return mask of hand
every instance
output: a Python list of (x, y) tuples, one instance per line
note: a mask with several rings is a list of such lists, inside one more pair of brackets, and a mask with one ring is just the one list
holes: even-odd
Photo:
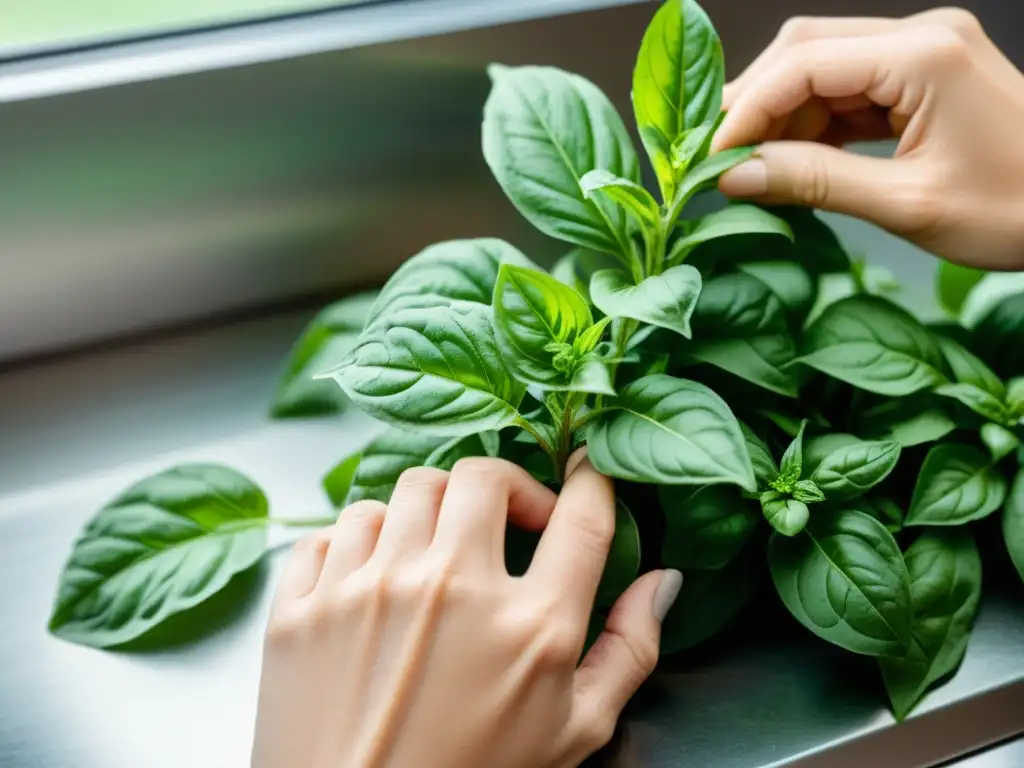
[[(1024, 123), (1024, 76), (1001, 54), (972, 15), (960, 9), (940, 9), (902, 19), (862, 18), (812, 18), (792, 20), (757, 60), (737, 80), (727, 85), (724, 106), (730, 111), (716, 136), (714, 149), (764, 142), (755, 158), (721, 177), (720, 188), (725, 194), (766, 203), (799, 204), (852, 215), (877, 224), (953, 262), (989, 269), (1024, 269), (1024, 150), (1019, 129)], [(894, 159), (870, 158), (839, 149), (846, 142), (898, 137)]]
[[(267, 631), (253, 758), (255, 768), (570, 768), (609, 741), (622, 708), (657, 663), (661, 620), (680, 588), (678, 572), (651, 572), (636, 581), (614, 606), (604, 631), (577, 669), (590, 613), (614, 530), (614, 487), (578, 452), (570, 461), (569, 476), (559, 498), (516, 465), (497, 459), (463, 459), (450, 473), (421, 467), (402, 474), (390, 503), (360, 502), (343, 511), (334, 527), (295, 548), (281, 580)], [(528, 573), (515, 579), (507, 573), (503, 556), (506, 520), (533, 531), (545, 528)]]

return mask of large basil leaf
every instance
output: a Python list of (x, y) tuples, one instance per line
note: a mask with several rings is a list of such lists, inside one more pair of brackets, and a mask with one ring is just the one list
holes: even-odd
[(587, 301), (571, 288), (555, 278), (538, 271), (505, 265), (501, 268), (494, 292), (494, 324), (499, 348), (518, 379), (538, 386), (564, 389), (571, 386), (578, 391), (590, 391), (588, 384), (598, 383), (597, 392), (613, 394), (608, 377), (580, 378), (576, 376), (583, 363), (583, 355), (593, 349), (599, 337), (582, 349), (581, 344), (591, 337), (585, 334), (594, 324)]
[(905, 557), (910, 576), (910, 587), (914, 610), (913, 637), (908, 653), (903, 658), (880, 658), (879, 662), (887, 690), (897, 719), (902, 720), (920, 700), (929, 687), (954, 671), (960, 665), (966, 650), (974, 617), (980, 601), (982, 581), (981, 559), (970, 533), (965, 530), (926, 531), (909, 547)]
[(782, 600), (794, 617), (815, 635), (857, 654), (901, 656), (906, 652), (911, 640), (912, 605), (908, 572), (901, 553), (891, 533), (878, 521), (862, 512), (843, 510), (812, 517), (803, 534), (792, 539), (773, 533), (768, 549), (769, 563), (773, 581)]
[(901, 444), (895, 441), (862, 441), (851, 435), (828, 435), (807, 441), (807, 458), (806, 467), (810, 478), (826, 496), (829, 501), (844, 501), (863, 494), (883, 481), (894, 469), (901, 454)]
[(732, 204), (723, 209), (706, 215), (696, 220), (692, 228), (674, 241), (667, 259), (672, 263), (676, 263), (684, 259), (695, 248), (704, 243), (718, 238), (755, 233), (780, 235), (792, 239), (793, 235), (789, 225), (782, 219), (757, 206), (746, 204)]
[(700, 273), (691, 265), (681, 265), (670, 269), (662, 274), (646, 278), (638, 285), (632, 284), (628, 274), (620, 270), (603, 270), (594, 274), (590, 287), (590, 294), (595, 306), (609, 317), (625, 317), (638, 320), (679, 333), (687, 338), (691, 337), (690, 320), (700, 296), (702, 282)]
[(808, 271), (798, 264), (791, 262), (754, 261), (737, 265), (739, 271), (752, 276), (761, 281), (776, 294), (789, 311), (798, 312), (807, 310), (814, 300), (816, 291), (814, 283)]
[(906, 519), (906, 526), (927, 525), (933, 526), (959, 525), (986, 517), (1001, 507), (1006, 496), (1006, 480), (993, 466), (990, 459), (974, 447), (960, 444), (942, 444), (933, 447), (928, 453), (920, 470)]
[(1012, 488), (1003, 513), (1002, 526), (1004, 542), (1012, 560), (1022, 580), (1024, 580), (1024, 470), (1019, 470), (1014, 479)]
[(632, 98), (638, 129), (659, 179), (665, 200), (671, 199), (675, 175), (672, 165), (672, 146), (690, 129), (715, 120), (720, 110), (724, 80), (724, 61), (721, 42), (709, 18), (695, 0), (669, 0), (658, 11), (648, 26), (642, 41), (633, 76)]
[(242, 474), (223, 466), (210, 464), (187, 464), (156, 474), (136, 484), (98, 512), (81, 533), (62, 572), (49, 627), (54, 634), (76, 643), (105, 649), (137, 639), (176, 614), (195, 607), (226, 587), (233, 577), (255, 565), (265, 552), (268, 503), (262, 491)]
[(928, 399), (916, 395), (905, 398), (887, 399), (878, 405), (863, 411), (860, 415), (862, 433), (880, 440), (893, 440), (899, 443), (905, 448), (938, 441), (956, 429), (957, 425), (944, 408)]
[[(1007, 309), (1011, 306), (1007, 303), (1019, 296), (1024, 296), (1024, 272), (1008, 272), (998, 271), (984, 275), (971, 289), (965, 299), (960, 312), (960, 324), (967, 329), (978, 330), (981, 323), (1001, 305), (1005, 304)], [(1015, 310), (1004, 316), (1004, 319), (1016, 319), (1019, 310)], [(1015, 321), (1006, 327), (1016, 326)]]
[(1003, 383), (984, 362), (970, 352), (960, 344), (945, 336), (937, 335), (936, 339), (957, 383), (972, 385), (993, 396), (997, 401), (1001, 402), (1005, 400), (1007, 395), (1006, 388)]
[(794, 398), (798, 397), (797, 383), (790, 370), (785, 367), (797, 357), (796, 348), (791, 338), (782, 332), (739, 339), (714, 340), (696, 343), (685, 350), (690, 357), (721, 369), (752, 383), (784, 396)]
[(496, 344), (490, 318), (490, 308), (476, 303), (454, 303), (450, 306), (402, 310), (391, 315), (385, 329), (362, 341), (339, 368), (321, 374), (333, 377), (358, 406), (385, 423), (438, 435), (459, 436), (486, 430), (497, 430), (512, 423), (517, 417), (517, 408), (525, 393), (525, 387), (510, 374)]
[(804, 342), (804, 355), (798, 361), (856, 387), (887, 396), (904, 396), (945, 383), (944, 362), (940, 348), (929, 331), (907, 312), (888, 301), (874, 296), (859, 294), (830, 305), (806, 331)]
[(600, 472), (615, 478), (668, 485), (699, 485), (719, 483), (732, 483), (752, 491), (756, 485), (744, 438), (736, 419), (726, 403), (709, 388), (696, 382), (659, 374), (645, 377), (628, 385), (595, 420), (588, 436), (589, 458)]
[(997, 424), (987, 423), (981, 426), (979, 433), (982, 441), (988, 449), (993, 463), (997, 463), (1018, 449), (1021, 445), (1021, 440), (1013, 432)]
[(342, 390), (331, 382), (312, 378), (320, 370), (340, 362), (353, 348), (366, 320), (371, 306), (376, 299), (376, 292), (364, 292), (333, 303), (319, 312), (307, 326), (289, 354), (284, 373), (278, 385), (271, 411), (273, 418), (316, 416), (340, 412), (348, 402)]
[(483, 155), (500, 186), (522, 215), (546, 235), (588, 248), (629, 257), (632, 252), (627, 214), (611, 200), (588, 200), (579, 184), (585, 173), (598, 168), (639, 185), (640, 181), (639, 163), (627, 131), (613, 105), (595, 85), (582, 77), (553, 68), (532, 66), (511, 68), (493, 65), (488, 69), (494, 84), (484, 109), (483, 134)]
[(639, 532), (635, 521), (627, 506), (620, 500), (616, 500), (616, 525), (614, 534), (596, 595), (595, 604), (602, 608), (611, 607), (622, 593), (633, 583), (637, 576), (640, 567), (641, 555)]
[(712, 485), (693, 489), (681, 486), (663, 486), (659, 488), (659, 499), (668, 524), (662, 547), (662, 562), (665, 567), (681, 569), (716, 569), (724, 567), (742, 550), (757, 526), (759, 518), (757, 508), (743, 498), (735, 486)]
[(643, 186), (628, 179), (623, 179), (602, 169), (596, 169), (586, 173), (580, 181), (581, 188), (587, 198), (592, 199), (603, 196), (618, 205), (635, 218), (641, 227), (652, 227), (657, 223), (660, 216), (659, 204)]
[(369, 311), (367, 326), (376, 325), (398, 310), (415, 307), (429, 308), (454, 302), (473, 302), (489, 306), (500, 266), (504, 264), (536, 268), (528, 258), (508, 243), (495, 238), (480, 238), (447, 241), (431, 245), (403, 263), (387, 282)]
[(974, 287), (988, 273), (984, 271), (952, 263), (941, 259), (938, 264), (936, 276), (936, 291), (938, 302), (943, 309), (954, 317), (958, 317), (968, 295)]
[(784, 306), (780, 298), (759, 279), (743, 273), (729, 273), (714, 277), (704, 283), (691, 323), (699, 339), (704, 334), (716, 338), (734, 338), (785, 330)]
[(758, 490), (763, 489), (778, 476), (779, 470), (769, 450), (762, 440), (745, 424), (741, 423), (741, 428), (754, 471)]
[(946, 384), (935, 388), (935, 393), (946, 397), (952, 398), (982, 417), (998, 424), (1011, 423), (1009, 411), (1002, 402), (990, 393), (972, 384), (962, 383)]
[(680, 592), (662, 624), (661, 633), (661, 654), (675, 653), (697, 645), (720, 632), (738, 615), (753, 593), (757, 584), (757, 572), (754, 567), (757, 558), (740, 555), (723, 568), (715, 570), (695, 570), (686, 573)]
[(788, 497), (776, 491), (767, 491), (762, 496), (761, 503), (763, 516), (778, 533), (787, 537), (795, 536), (804, 530), (809, 520), (809, 507), (802, 501)]

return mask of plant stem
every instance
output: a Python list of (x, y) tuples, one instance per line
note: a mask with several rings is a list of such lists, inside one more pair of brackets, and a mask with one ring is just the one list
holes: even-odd
[(548, 456), (551, 460), (555, 470), (556, 477), (560, 477), (560, 471), (558, 467), (558, 458), (554, 449), (532, 425), (520, 416), (516, 418), (514, 425), (519, 427), (532, 436)]
[(323, 517), (311, 518), (285, 518), (269, 517), (267, 523), (273, 525), (277, 525), (285, 527), (325, 527), (329, 525), (333, 525), (336, 521), (336, 517), (327, 518)]

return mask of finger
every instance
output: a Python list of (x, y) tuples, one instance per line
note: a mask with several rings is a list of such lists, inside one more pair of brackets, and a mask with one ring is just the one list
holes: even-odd
[(336, 523), (328, 530), (330, 534), (330, 542), (317, 585), (327, 585), (336, 583), (364, 565), (373, 554), (384, 521), (387, 508), (382, 502), (371, 500), (364, 500), (355, 503), (342, 510)]
[(573, 457), (571, 468), (546, 529), (542, 534), (526, 577), (549, 589), (555, 584), (563, 589), (568, 602), (567, 609), (575, 613), (575, 618), (586, 624), (607, 558), (615, 527), (615, 494), (612, 480), (599, 473), (585, 456), (586, 448), (581, 448)]
[(319, 580), (331, 539), (332, 529), (329, 527), (318, 531), (296, 542), (293, 546), (285, 563), (276, 589), (272, 611), (276, 611), (288, 603), (305, 597), (311, 593)]
[(617, 600), (606, 621), (604, 630), (587, 653), (575, 674), (573, 694), (573, 725), (587, 742), (605, 740), (598, 744), (585, 744), (589, 748), (598, 749), (609, 738), (624, 707), (655, 668), (659, 655), (661, 622), (678, 595), (682, 582), (682, 573), (673, 570), (649, 572), (639, 579)]
[(388, 504), (388, 509), (374, 554), (374, 559), (390, 562), (403, 559), (414, 553), (426, 550), (434, 536), (439, 511), (449, 480), (449, 473), (440, 469), (422, 466), (407, 469), (400, 475)]
[(780, 138), (799, 141), (811, 141), (816, 140), (823, 134), (830, 124), (832, 116), (823, 99), (813, 97), (795, 110), (786, 122), (786, 126)]
[(846, 214), (869, 221), (892, 231), (904, 230), (913, 212), (908, 208), (920, 198), (920, 174), (913, 162), (862, 156), (819, 143), (777, 142), (764, 145), (758, 150), (756, 157), (724, 174), (719, 181), (719, 189), (729, 197), (751, 200), (764, 204), (780, 204), (797, 205)]
[(498, 567), (504, 569), (504, 545), (506, 525), (511, 522), (520, 528), (532, 531), (542, 530), (548, 522), (557, 501), (556, 495), (519, 466), (501, 459), (480, 457), (460, 460), (453, 468), (440, 511), (433, 546), (455, 557), (467, 566)]

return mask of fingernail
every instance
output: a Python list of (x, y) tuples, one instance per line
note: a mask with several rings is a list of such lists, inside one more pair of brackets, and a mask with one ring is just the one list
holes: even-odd
[(566, 463), (565, 474), (566, 480), (576, 470), (587, 456), (587, 449), (585, 445), (572, 453)]
[(767, 168), (763, 160), (754, 158), (728, 171), (720, 177), (719, 188), (722, 193), (732, 197), (756, 197), (766, 194), (768, 190)]
[(670, 569), (665, 571), (657, 588), (654, 595), (652, 610), (659, 623), (663, 621), (677, 598), (683, 582), (683, 575), (680, 571)]

